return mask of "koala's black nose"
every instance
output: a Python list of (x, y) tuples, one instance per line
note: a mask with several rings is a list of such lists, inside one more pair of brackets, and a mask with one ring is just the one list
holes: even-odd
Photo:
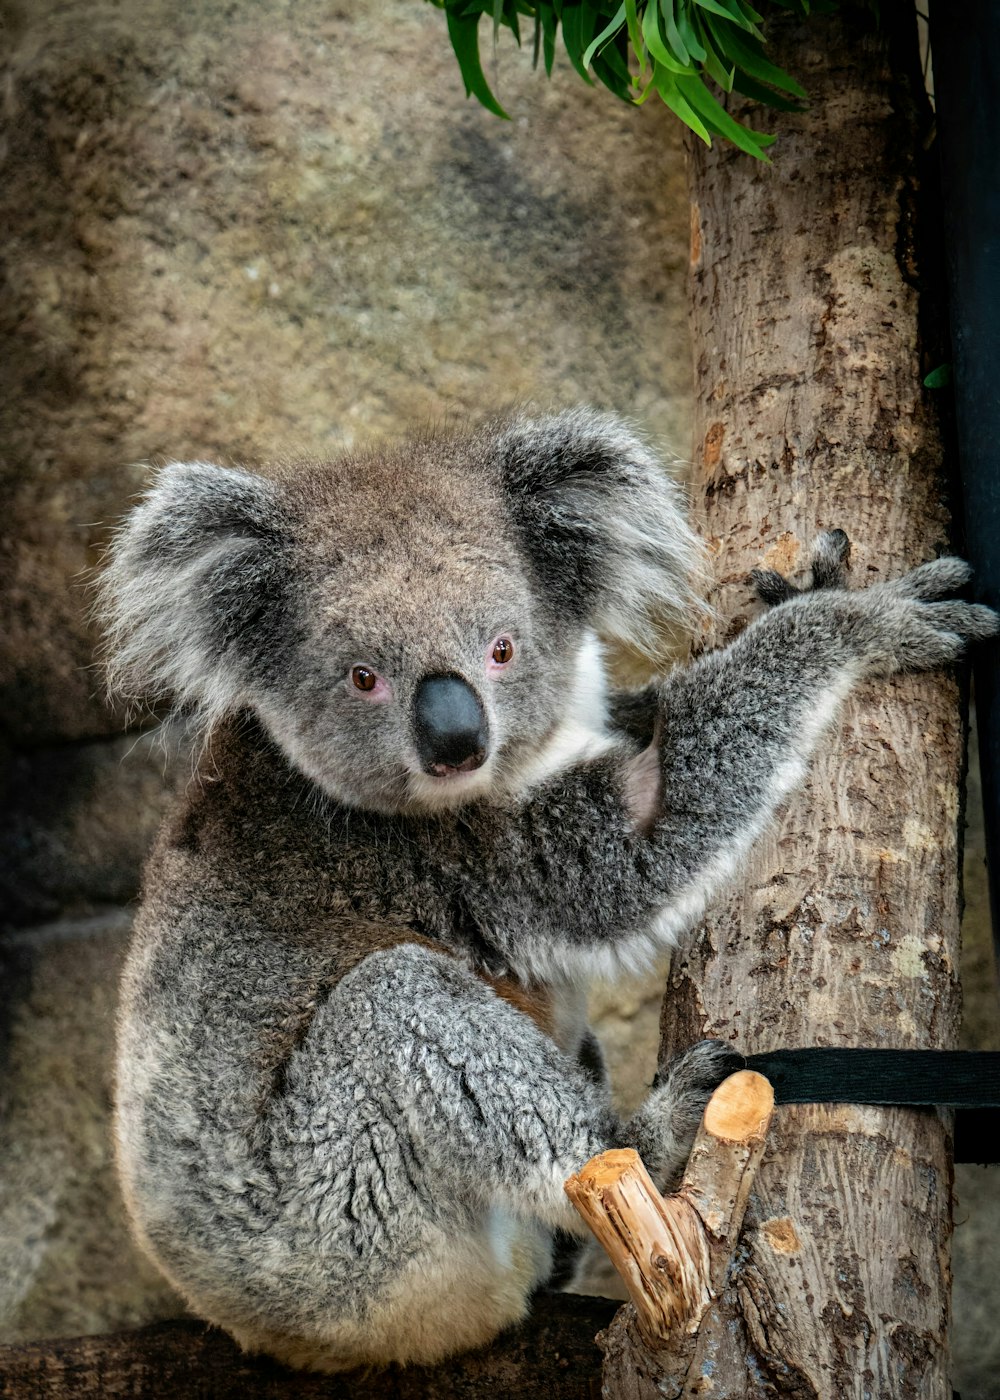
[(414, 720), (418, 755), (425, 770), (438, 776), (474, 770), (482, 764), (486, 756), (487, 730), (485, 716), (479, 700), (472, 688), (456, 674), (429, 675), (418, 685), (414, 699)]

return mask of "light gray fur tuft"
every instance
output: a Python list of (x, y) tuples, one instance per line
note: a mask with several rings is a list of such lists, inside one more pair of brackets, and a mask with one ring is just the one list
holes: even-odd
[(97, 611), (106, 635), (105, 663), (109, 692), (130, 702), (170, 699), (177, 708), (192, 711), (207, 732), (220, 718), (246, 702), (245, 671), (220, 636), (213, 610), (217, 596), (225, 588), (249, 594), (264, 581), (257, 577), (263, 536), (273, 534), (280, 511), (274, 484), (257, 475), (204, 462), (170, 463), (158, 473), (146, 497), (115, 534), (98, 587)]

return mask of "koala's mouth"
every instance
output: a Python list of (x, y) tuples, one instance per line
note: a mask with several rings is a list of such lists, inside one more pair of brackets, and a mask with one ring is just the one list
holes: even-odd
[(423, 771), (435, 778), (446, 780), (452, 779), (460, 775), (473, 772), (481, 767), (486, 759), (486, 749), (481, 749), (469, 755), (459, 763), (430, 762)]
[(488, 751), (468, 756), (458, 764), (428, 763), (410, 769), (407, 782), (407, 806), (414, 810), (433, 811), (453, 808), (480, 796), (495, 782), (495, 768)]

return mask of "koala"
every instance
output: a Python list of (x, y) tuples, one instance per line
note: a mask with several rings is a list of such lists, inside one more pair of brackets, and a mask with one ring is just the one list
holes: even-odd
[(115, 1131), (119, 1172), (134, 1236), (199, 1315), (289, 1365), (332, 1371), (367, 1364), (425, 1362), (483, 1344), (524, 1315), (533, 1291), (550, 1276), (558, 1232), (582, 1233), (562, 1183), (595, 1153), (631, 1144), (666, 1188), (678, 1179), (708, 1095), (735, 1063), (727, 1046), (707, 1041), (678, 1057), (628, 1122), (614, 1114), (583, 1014), (583, 990), (591, 975), (640, 969), (694, 923), (805, 772), (811, 753), (851, 687), (862, 678), (942, 666), (999, 626), (990, 609), (949, 599), (969, 578), (965, 563), (946, 557), (858, 592), (842, 587), (845, 535), (821, 535), (809, 592), (772, 573), (757, 576), (766, 610), (730, 644), (630, 695), (609, 691), (599, 637), (653, 652), (663, 622), (692, 618), (699, 551), (677, 489), (640, 435), (615, 417), (581, 409), (547, 415), (515, 412), (462, 431), (430, 433), (328, 462), (246, 469), (196, 462), (167, 466), (115, 538), (102, 584), (112, 686), (127, 697), (168, 696), (203, 727), (196, 778), (152, 850), (123, 981), (118, 1037)]

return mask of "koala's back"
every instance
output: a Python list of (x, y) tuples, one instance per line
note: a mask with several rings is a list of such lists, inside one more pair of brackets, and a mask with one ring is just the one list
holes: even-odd
[[(287, 968), (261, 956), (246, 1019), (284, 1004), (291, 1012), (287, 1026), (264, 1022), (257, 1044), (240, 1045), (226, 1012), (228, 968), (205, 964), (214, 979), (200, 1006), (200, 1039), (167, 1045), (190, 1009), (178, 1006), (178, 1022), (124, 1026), (130, 1047), (128, 1074), (119, 1090), (118, 1127), (122, 1178), (138, 1237), (194, 1308), (252, 1350), (265, 1350), (292, 1365), (340, 1369), (374, 1361), (435, 1361), (457, 1346), (474, 1348), (523, 1315), (530, 1292), (550, 1272), (550, 1234), (497, 1205), (486, 1206), (459, 1188), (464, 1163), (445, 1163), (435, 1146), (412, 1134), (416, 1116), (446, 1112), (431, 1083), (414, 1086), (406, 1025), (418, 1005), (432, 1059), (449, 1055), (448, 1023), (468, 1023), (471, 1010), (487, 1044), (523, 1035), (523, 1027), (498, 1025), (488, 989), (450, 959), (417, 944), (402, 944), (371, 954), (316, 1001), (288, 986)], [(314, 1083), (312, 1062), (299, 1062), (294, 1045), (320, 1014), (324, 1023), (323, 1083)], [(256, 1058), (260, 1077), (247, 1075)]]
[[(551, 1268), (550, 1231), (468, 1190), (476, 1168), (452, 1151), (446, 1161), (428, 1126), (441, 1114), (457, 1119), (447, 1064), (468, 1059), (469, 1041), (487, 1065), (505, 1066), (528, 1034), (558, 1053), (523, 1010), (544, 1024), (547, 1014), (524, 988), (489, 985), (438, 940), (418, 932), (419, 860), (361, 839), (357, 814), (330, 815), (303, 803), (294, 778), (260, 736), (233, 730), (205, 765), (204, 778), (163, 831), (152, 857), (123, 986), (117, 1092), (118, 1155), (126, 1201), (137, 1237), (199, 1314), (226, 1328), (246, 1347), (267, 1350), (292, 1364), (336, 1369), (374, 1360), (434, 1360), (459, 1346), (477, 1346), (523, 1314), (528, 1296)], [(411, 908), (393, 907), (393, 882), (380, 877), (388, 860), (403, 864), (398, 887), (418, 890)], [(534, 1092), (529, 1074), (511, 1083), (514, 1113)], [(460, 1085), (458, 1111), (480, 1112)], [(317, 1079), (315, 1050), (321, 1042), (322, 1077)]]

